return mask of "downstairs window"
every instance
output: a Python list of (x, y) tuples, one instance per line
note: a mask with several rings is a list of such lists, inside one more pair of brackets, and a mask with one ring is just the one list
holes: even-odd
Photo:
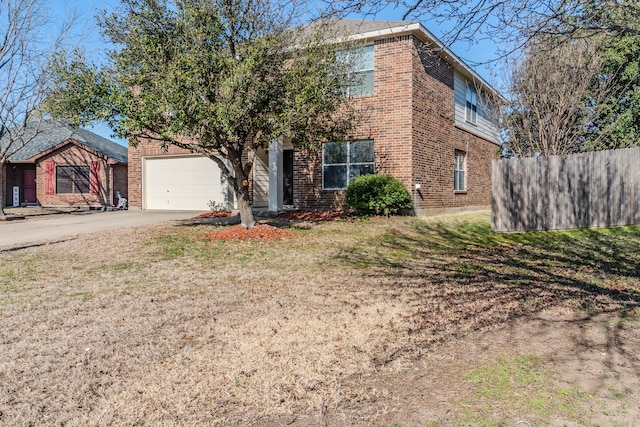
[(90, 167), (86, 166), (56, 166), (56, 193), (61, 194), (85, 194), (90, 192)]
[(361, 175), (375, 173), (374, 166), (374, 140), (360, 140), (362, 141), (340, 142), (330, 142), (323, 144), (323, 173), (322, 180), (324, 190), (337, 190), (346, 189), (351, 179)]

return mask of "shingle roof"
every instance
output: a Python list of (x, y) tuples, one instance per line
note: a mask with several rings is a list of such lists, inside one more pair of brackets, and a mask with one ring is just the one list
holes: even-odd
[(53, 122), (42, 122), (30, 129), (28, 128), (23, 139), (27, 140), (32, 137), (26, 145), (7, 160), (12, 161), (24, 161), (38, 155), (67, 140), (72, 139), (121, 163), (128, 163), (128, 148), (87, 130), (74, 127), (66, 123), (58, 121)]

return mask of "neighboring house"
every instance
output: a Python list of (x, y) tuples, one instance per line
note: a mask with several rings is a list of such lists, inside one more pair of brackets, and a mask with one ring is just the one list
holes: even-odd
[[(368, 118), (348, 142), (326, 142), (318, 152), (295, 147), (285, 140), (275, 141), (266, 149), (255, 153), (252, 186), (254, 207), (275, 211), (284, 208), (311, 209), (339, 209), (344, 207), (344, 190), (352, 177), (365, 173), (388, 173), (401, 180), (413, 195), (417, 211), (490, 205), (491, 189), (491, 160), (500, 153), (499, 132), (490, 117), (491, 109), (483, 94), (499, 95), (491, 86), (441, 43), (419, 23), (380, 21), (342, 20), (337, 25), (338, 32), (362, 43), (358, 50), (358, 65), (355, 71), (362, 76), (361, 83), (348, 90), (365, 108)], [(167, 152), (147, 140), (129, 149), (129, 205), (148, 209), (208, 209), (209, 201), (226, 205), (231, 199), (229, 190), (212, 160), (171, 147)]]
[(24, 138), (25, 146), (9, 158), (2, 173), (6, 192), (5, 206), (14, 206), (14, 188), (18, 192), (16, 202), (20, 205), (39, 205), (47, 207), (102, 207), (117, 204), (116, 190), (126, 199), (128, 189), (127, 148), (87, 130), (77, 128), (62, 122), (43, 122), (26, 131)]

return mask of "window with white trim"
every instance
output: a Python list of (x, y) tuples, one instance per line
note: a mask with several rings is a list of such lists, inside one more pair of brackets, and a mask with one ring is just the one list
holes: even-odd
[(374, 140), (360, 140), (362, 141), (340, 142), (332, 142), (324, 143), (322, 156), (323, 160), (322, 171), (323, 190), (337, 190), (346, 189), (351, 179), (361, 175), (370, 174), (375, 173), (374, 164)]
[(454, 191), (466, 191), (466, 152), (459, 150), (455, 150), (454, 171)]
[(374, 44), (352, 49), (337, 51), (338, 58), (346, 62), (351, 71), (346, 75), (349, 83), (346, 89), (346, 96), (357, 96), (374, 94)]
[(466, 113), (465, 117), (467, 122), (474, 124), (476, 124), (477, 120), (477, 93), (475, 89), (467, 84), (466, 91)]

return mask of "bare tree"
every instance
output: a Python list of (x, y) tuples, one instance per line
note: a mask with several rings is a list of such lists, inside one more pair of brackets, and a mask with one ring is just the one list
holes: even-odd
[(557, 45), (557, 41), (545, 39), (528, 47), (524, 60), (521, 60), (512, 68), (510, 102), (503, 110), (502, 121), (505, 139), (505, 146), (509, 154), (518, 156), (549, 155), (560, 155), (580, 151), (584, 148), (586, 141), (592, 141), (596, 138), (605, 138), (607, 134), (596, 126), (604, 101), (610, 97), (615, 75), (600, 73), (603, 62), (601, 51), (593, 40), (575, 40)]
[(13, 155), (32, 141), (39, 133), (39, 122), (43, 119), (38, 113), (38, 109), (44, 99), (49, 77), (47, 66), (54, 53), (59, 50), (70, 30), (73, 17), (66, 19), (64, 23), (54, 22), (46, 7), (46, 2), (39, 0), (0, 0), (0, 219), (7, 218), (4, 210), (6, 197), (3, 173), (6, 163)]
[(355, 13), (364, 16), (375, 16), (385, 10), (394, 10), (403, 12), (403, 20), (420, 19), (434, 20), (450, 30), (441, 37), (444, 43), (450, 45), (458, 40), (473, 43), (482, 38), (490, 38), (509, 50), (524, 46), (542, 34), (569, 36), (569, 39), (589, 37), (595, 34), (640, 34), (640, 2), (634, 0), (470, 0), (323, 0), (326, 5), (325, 15), (342, 16)]

